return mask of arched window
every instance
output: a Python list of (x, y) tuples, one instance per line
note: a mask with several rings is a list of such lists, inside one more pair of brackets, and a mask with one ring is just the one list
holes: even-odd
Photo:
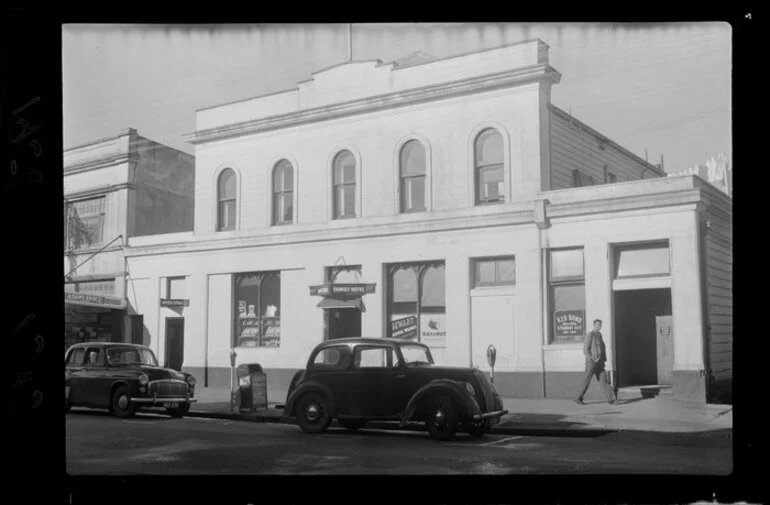
[(425, 147), (418, 141), (411, 140), (402, 147), (400, 154), (400, 207), (402, 213), (411, 212), (426, 211), (425, 200), (426, 202), (425, 187), (426, 161)]
[(504, 157), (503, 150), (504, 146), (502, 136), (497, 130), (490, 128), (484, 130), (477, 136), (474, 147), (475, 171), (475, 182), (476, 204), (479, 205), (503, 202), (505, 197), (504, 188)]
[(446, 347), (446, 304), (445, 267), (443, 262), (396, 264), (389, 265), (387, 282), (388, 300), (387, 310), (388, 314), (389, 336), (395, 338), (413, 339), (434, 347)]
[(237, 185), (235, 172), (231, 169), (227, 167), (220, 175), (218, 181), (218, 200), (217, 231), (231, 230), (235, 229), (236, 217), (236, 206), (237, 202), (236, 195), (236, 185)]
[(333, 219), (352, 218), (356, 217), (356, 207), (355, 203), (356, 191), (356, 159), (350, 151), (343, 150), (334, 158), (333, 165)]
[(273, 225), (290, 224), (293, 220), (293, 168), (290, 162), (286, 160), (282, 160), (275, 165), (273, 173)]

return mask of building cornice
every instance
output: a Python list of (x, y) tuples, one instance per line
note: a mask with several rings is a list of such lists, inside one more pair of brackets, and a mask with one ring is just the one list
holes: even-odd
[(133, 257), (175, 253), (186, 253), (287, 245), (348, 240), (361, 240), (391, 236), (397, 236), (516, 225), (534, 223), (534, 201), (517, 203), (500, 212), (458, 216), (443, 218), (429, 217), (425, 219), (396, 223), (390, 222), (387, 227), (380, 223), (367, 223), (357, 226), (348, 226), (336, 229), (322, 228), (299, 231), (291, 231), (277, 235), (255, 235), (252, 231), (247, 235), (213, 239), (205, 239), (180, 243), (134, 246), (126, 247), (126, 257)]
[(104, 186), (65, 194), (64, 196), (65, 200), (71, 200), (103, 195), (108, 193), (126, 189), (136, 189), (136, 185), (131, 183), (122, 183), (108, 186)]
[(140, 158), (138, 154), (134, 153), (122, 153), (120, 154), (70, 166), (64, 166), (64, 175), (71, 175), (96, 170), (124, 163), (139, 161)]
[(625, 211), (685, 205), (693, 204), (697, 205), (702, 199), (701, 191), (697, 188), (692, 188), (673, 191), (661, 192), (651, 194), (633, 195), (606, 198), (599, 200), (592, 199), (579, 201), (550, 204), (546, 207), (546, 214), (547, 218), (571, 217), (595, 214), (613, 213)]
[(558, 71), (546, 64), (541, 64), (499, 73), (417, 88), (309, 109), (252, 120), (198, 131), (183, 137), (184, 141), (195, 145), (301, 125), (359, 114), (374, 112), (390, 108), (410, 106), (433, 101), (499, 89), (544, 80), (557, 84), (561, 77)]

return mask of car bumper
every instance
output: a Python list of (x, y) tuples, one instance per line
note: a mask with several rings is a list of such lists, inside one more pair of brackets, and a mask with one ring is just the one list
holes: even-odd
[(508, 410), (498, 410), (496, 411), (486, 412), (484, 413), (473, 415), (473, 420), (475, 421), (498, 418), (508, 413)]
[(169, 403), (193, 403), (198, 401), (194, 398), (182, 397), (161, 397), (163, 398), (155, 397), (150, 398), (144, 397), (140, 397), (138, 398), (131, 398), (131, 402), (138, 404), (149, 405), (155, 405)]

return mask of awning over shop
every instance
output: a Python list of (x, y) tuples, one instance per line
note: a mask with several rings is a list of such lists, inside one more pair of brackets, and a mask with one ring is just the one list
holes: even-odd
[(116, 309), (120, 310), (126, 308), (127, 304), (126, 299), (109, 296), (99, 295), (94, 295), (86, 293), (69, 292), (65, 291), (65, 305), (79, 305), (104, 308), (107, 309)]
[(321, 302), (317, 304), (317, 307), (324, 309), (333, 309), (350, 308), (357, 309), (361, 311), (365, 311), (365, 307), (361, 298), (360, 297), (348, 298), (344, 299), (332, 297), (325, 297)]

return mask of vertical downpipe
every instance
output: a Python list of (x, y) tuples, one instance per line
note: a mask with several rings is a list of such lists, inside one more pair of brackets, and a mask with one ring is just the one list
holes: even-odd
[(539, 256), (540, 290), (538, 299), (540, 313), (542, 320), (542, 326), (543, 330), (540, 336), (541, 362), (542, 372), (542, 382), (541, 386), (542, 398), (546, 398), (546, 382), (545, 343), (549, 331), (548, 324), (548, 319), (546, 299), (548, 295), (547, 281), (546, 276), (547, 272), (545, 266), (547, 259), (547, 255), (543, 245), (543, 236), (544, 230), (538, 228), (538, 250)]
[(209, 287), (210, 278), (208, 274), (205, 274), (205, 280), (204, 285), (205, 289), (202, 306), (204, 324), (203, 322), (204, 342), (204, 387), (208, 387), (209, 379), (209, 333), (208, 329), (209, 309), (209, 297), (210, 285)]

